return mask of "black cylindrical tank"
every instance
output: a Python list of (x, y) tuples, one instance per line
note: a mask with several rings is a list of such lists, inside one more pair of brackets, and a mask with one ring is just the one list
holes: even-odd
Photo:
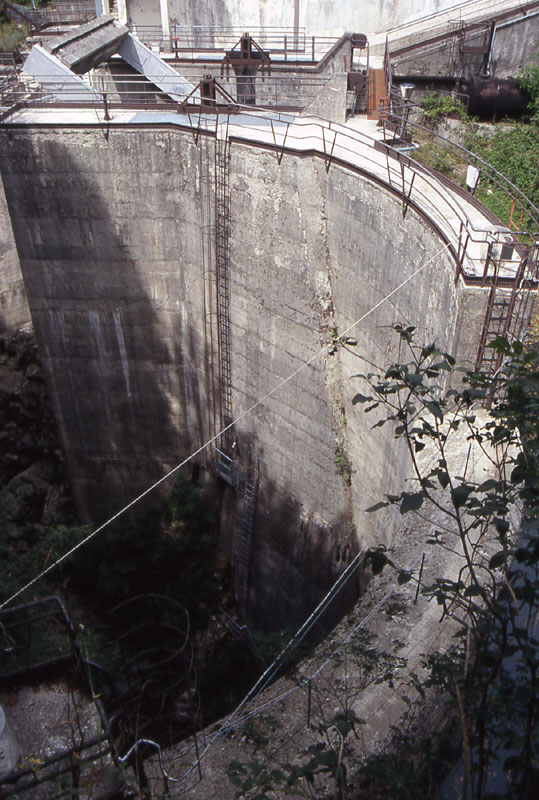
[(528, 99), (525, 93), (521, 91), (515, 78), (509, 78), (503, 79), (474, 77), (468, 81), (467, 93), (469, 98), (468, 113), (483, 120), (498, 119), (505, 116), (514, 117), (521, 117), (526, 110)]

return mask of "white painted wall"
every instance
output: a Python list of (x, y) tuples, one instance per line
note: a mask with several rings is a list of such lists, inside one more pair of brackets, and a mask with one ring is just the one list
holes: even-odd
[[(468, 6), (470, 2), (454, 0), (299, 0), (299, 24), (310, 33), (338, 35), (345, 31), (354, 31), (372, 33), (388, 29), (409, 20), (455, 6)], [(168, 0), (170, 19), (177, 19), (181, 25), (215, 25), (238, 26), (247, 30), (262, 26), (292, 27), (294, 23), (294, 9), (296, 0)], [(159, 24), (159, 14), (160, 0), (127, 0), (129, 19), (136, 24)]]
[(136, 26), (159, 26), (161, 22), (160, 4), (159, 0), (124, 0), (127, 8), (126, 14), (128, 22)]
[(32, 48), (24, 64), (23, 71), (44, 87), (46, 91), (65, 102), (93, 102), (101, 100), (100, 96), (92, 88), (81, 76), (75, 74), (54, 55), (45, 50), (41, 45), (35, 44)]

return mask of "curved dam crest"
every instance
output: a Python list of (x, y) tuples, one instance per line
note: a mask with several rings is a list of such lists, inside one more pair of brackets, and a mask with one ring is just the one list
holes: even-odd
[[(11, 127), (12, 135), (0, 138), (1, 171), (30, 307), (81, 518), (99, 523), (219, 431), (222, 378), (217, 372), (219, 332), (215, 328), (215, 230), (216, 154), (220, 134), (199, 128), (198, 135), (180, 115), (136, 114), (105, 127), (83, 112), (57, 112), (51, 128), (35, 112), (18, 112)], [(227, 212), (230, 397), (233, 418), (265, 395), (409, 278), (408, 282), (352, 330), (359, 354), (368, 362), (384, 366), (399, 357), (390, 324), (405, 321), (418, 327), (420, 336), (470, 361), (475, 358), (488, 290), (457, 281), (449, 235), (421, 209), (419, 195), (403, 207), (402, 189), (336, 156), (328, 166), (329, 147), (320, 153), (306, 145), (303, 152), (268, 132), (243, 138), (230, 126), (227, 180), (230, 201)], [(234, 461), (245, 470), (259, 463), (258, 496), (251, 543), (247, 613), (255, 626), (277, 628), (301, 622), (364, 543), (391, 541), (392, 528), (375, 529), (364, 509), (388, 493), (401, 491), (408, 474), (408, 459), (388, 428), (371, 429), (377, 418), (363, 415), (351, 402), (359, 386), (354, 376), (371, 368), (344, 349), (324, 353), (233, 427)], [(234, 533), (229, 520), (222, 519), (222, 545), (232, 559)], [(351, 470), (344, 478), (336, 467), (337, 446), (345, 453)]]

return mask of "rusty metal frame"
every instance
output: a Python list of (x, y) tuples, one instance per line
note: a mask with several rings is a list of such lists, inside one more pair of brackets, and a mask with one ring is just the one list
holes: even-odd
[(280, 166), (285, 151), (286, 141), (288, 134), (290, 126), (289, 121), (286, 125), (286, 129), (283, 140), (282, 144), (279, 149), (273, 123), (273, 119), (270, 118), (270, 122), (273, 140), (275, 145), (278, 164)]
[(196, 106), (198, 111), (199, 107), (202, 115), (202, 108), (206, 112), (213, 110), (219, 111), (220, 105), (217, 101), (217, 95), (221, 95), (227, 102), (225, 104), (231, 112), (239, 109), (238, 103), (218, 82), (214, 77), (206, 79), (201, 79), (197, 85), (192, 90), (182, 101), (178, 103), (176, 109), (177, 113), (187, 113), (189, 117), (188, 105), (194, 105), (188, 103), (189, 99), (193, 97), (196, 91), (201, 91), (202, 83), (207, 82), (211, 82), (215, 90), (216, 100), (201, 97), (201, 102)]
[(461, 219), (460, 225), (457, 250), (457, 265), (455, 277), (455, 283), (457, 282), (462, 269), (464, 258), (470, 238), (470, 234), (468, 230), (466, 230), (464, 224)]
[(405, 178), (405, 167), (409, 164), (409, 159), (407, 159), (408, 163), (403, 158), (399, 158), (400, 168), (401, 168), (402, 186), (402, 215), (404, 220), (408, 208), (414, 183), (416, 174), (414, 170), (410, 169), (412, 176), (410, 182), (408, 191), (406, 191)]
[[(334, 136), (333, 141), (331, 145), (331, 149), (328, 154), (326, 145), (325, 126), (322, 126), (322, 133), (324, 153), (323, 157), (324, 159), (326, 173), (328, 173), (332, 162), (333, 154), (337, 136), (338, 132), (333, 130)], [(328, 130), (332, 130), (331, 128)]]
[[(224, 77), (225, 68), (228, 78), (230, 66), (244, 66), (256, 68), (258, 71), (261, 67), (263, 74), (267, 67), (268, 72), (268, 76), (271, 76), (271, 60), (268, 52), (264, 51), (254, 38), (249, 35), (249, 33), (244, 33), (236, 43), (225, 55), (221, 63), (221, 78)], [(233, 55), (239, 48), (239, 52), (243, 53), (243, 47), (242, 45), (245, 40), (249, 45), (249, 53), (251, 53), (253, 47), (260, 54), (260, 58), (254, 58), (250, 55), (246, 57), (241, 55), (237, 57)]]

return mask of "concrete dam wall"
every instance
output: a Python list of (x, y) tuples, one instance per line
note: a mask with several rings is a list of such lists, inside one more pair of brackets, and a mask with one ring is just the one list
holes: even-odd
[[(411, 203), (404, 216), (400, 193), (337, 161), (330, 166), (318, 154), (281, 153), (231, 137), (229, 150), (227, 244), (229, 252), (230, 399), (233, 418), (245, 411), (410, 277), (409, 281), (351, 331), (363, 361), (343, 348), (321, 355), (236, 424), (231, 434), (235, 464), (248, 471), (259, 460), (259, 490), (250, 551), (248, 615), (256, 625), (278, 628), (302, 621), (360, 546), (371, 541), (390, 541), (391, 526), (376, 531), (365, 509), (389, 493), (404, 489), (409, 464), (388, 426), (372, 430), (374, 421), (351, 403), (361, 384), (352, 376), (397, 358), (396, 338), (387, 326), (399, 320), (418, 326), (420, 336), (450, 350), (458, 340), (459, 356), (474, 358), (487, 292), (455, 281), (455, 261), (438, 229)], [(74, 123), (52, 129), (26, 123), (0, 139), (0, 165), (32, 317), (82, 519), (100, 522), (217, 432), (223, 388), (216, 370), (217, 352), (215, 268), (215, 136), (161, 123), (104, 127)], [(337, 448), (346, 455), (350, 468), (344, 477), (336, 467)], [(232, 526), (223, 524), (224, 547), (233, 552)], [(238, 502), (232, 488), (226, 487), (228, 509)], [(213, 455), (206, 450), (206, 465), (213, 464)], [(467, 309), (462, 323), (459, 308)]]
[(19, 261), (3, 187), (0, 176), (0, 273), (1, 277), (0, 284), (0, 334), (22, 327), (30, 322), (30, 316)]
[[(250, 27), (293, 26), (295, 22), (310, 32), (325, 32), (335, 36), (346, 30), (361, 30), (367, 32), (382, 31), (411, 19), (456, 7), (455, 16), (459, 15), (460, 7), (467, 4), (453, 0), (423, 0), (420, 6), (412, 0), (366, 0), (360, 5), (354, 0), (342, 0), (338, 4), (332, 0), (226, 0), (217, 0), (210, 4), (194, 3), (190, 0), (166, 0), (168, 16), (183, 25), (211, 25), (238, 26), (246, 30)], [(139, 25), (159, 25), (161, 21), (160, 9), (166, 2), (151, 4), (142, 0), (125, 0), (127, 18)]]

